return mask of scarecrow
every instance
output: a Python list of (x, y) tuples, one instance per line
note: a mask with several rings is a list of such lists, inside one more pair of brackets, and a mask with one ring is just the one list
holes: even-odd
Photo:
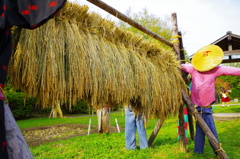
[(125, 106), (125, 135), (126, 149), (128, 150), (132, 150), (136, 149), (136, 130), (138, 133), (140, 149), (144, 149), (149, 147), (148, 144), (146, 130), (144, 126), (144, 120), (143, 115), (145, 115), (141, 112), (137, 112), (133, 110), (135, 109), (133, 108), (141, 106), (141, 101), (140, 103), (139, 98), (135, 98), (131, 99), (129, 104), (126, 108)]
[[(233, 75), (240, 76), (240, 68), (237, 68), (225, 66), (219, 66), (223, 60), (224, 54), (221, 48), (215, 45), (207, 45), (198, 50), (194, 55), (191, 64), (181, 64), (182, 70), (188, 73), (192, 76), (192, 85), (191, 98), (192, 102), (196, 105), (197, 113), (201, 113), (202, 117), (213, 134), (218, 141), (218, 136), (212, 114), (213, 113), (211, 104), (215, 101), (215, 81), (216, 77), (221, 76)], [(197, 122), (196, 127), (196, 134), (195, 141), (194, 152), (199, 153), (203, 153), (205, 140), (205, 134)]]
[(40, 26), (49, 20), (58, 10), (62, 8), (66, 1), (67, 0), (23, 0), (25, 1), (17, 0), (1, 0), (0, 3), (0, 88), (1, 86), (0, 95), (0, 141), (1, 145), (0, 154), (0, 158), (3, 159), (13, 158), (24, 159), (33, 158), (23, 137), (15, 121), (9, 108), (3, 93), (4, 85), (6, 79), (9, 60), (10, 60), (12, 51), (12, 41), (11, 30), (12, 26), (18, 26), (24, 28), (30, 29), (34, 29)]

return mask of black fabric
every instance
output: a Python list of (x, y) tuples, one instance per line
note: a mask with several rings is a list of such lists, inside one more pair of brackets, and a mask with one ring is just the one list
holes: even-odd
[(1, 0), (0, 5), (0, 28), (5, 28), (10, 27), (15, 25), (20, 26), (24, 28), (35, 28), (43, 24), (50, 18), (65, 4), (66, 0)]
[[(57, 11), (62, 8), (66, 1), (67, 0), (0, 0), (0, 86), (4, 84), (6, 79), (7, 73), (8, 64), (11, 56), (12, 50), (12, 40), (10, 28), (15, 25), (24, 28), (33, 29), (38, 27), (54, 16)], [(0, 155), (0, 159), (8, 159), (8, 156), (6, 147), (6, 136), (4, 120), (4, 109), (3, 100), (0, 100), (0, 138), (1, 146)]]
[[(7, 73), (8, 62), (9, 62), (11, 55), (11, 34), (10, 29), (0, 29), (0, 87), (4, 84), (6, 79)], [(3, 100), (0, 100), (0, 139), (1, 144), (0, 157), (2, 159), (8, 159), (8, 155), (6, 147), (6, 136), (5, 132), (4, 115), (4, 109)], [(1, 91), (0, 89), (0, 93), (2, 93)]]
[(1, 38), (0, 49), (0, 84), (4, 84), (6, 80), (8, 65), (9, 61), (11, 57), (12, 49), (11, 33), (10, 29), (0, 29)]
[(5, 120), (4, 115), (4, 105), (2, 100), (0, 100), (0, 139), (1, 145), (0, 150), (1, 148), (0, 153), (0, 158), (3, 159), (8, 159), (8, 155), (6, 147), (6, 136), (5, 129), (4, 118)]

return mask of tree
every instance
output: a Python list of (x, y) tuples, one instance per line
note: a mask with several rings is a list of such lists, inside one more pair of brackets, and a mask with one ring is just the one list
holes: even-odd
[[(240, 76), (221, 76), (216, 79), (221, 79), (223, 83), (225, 83), (228, 82), (230, 87), (229, 89), (231, 90), (230, 97), (233, 98), (239, 98), (240, 96)], [(226, 66), (236, 67), (240, 67), (240, 63), (229, 63), (227, 64), (222, 64)], [(222, 87), (227, 87), (223, 84), (222, 84)], [(227, 89), (229, 88), (225, 88)]]
[[(143, 11), (142, 11), (138, 13), (133, 13), (131, 12), (131, 8), (129, 8), (125, 14), (126, 15), (146, 28), (157, 34), (165, 39), (169, 41), (171, 41), (172, 35), (172, 31), (170, 25), (170, 17), (166, 17), (166, 19), (164, 20), (157, 16), (153, 14), (149, 14), (147, 8), (144, 8)], [(162, 43), (161, 43), (155, 39), (154, 39), (137, 29), (131, 26), (124, 22), (121, 21), (118, 23), (121, 28), (135, 33), (141, 35), (144, 39), (148, 39), (159, 44), (160, 45), (165, 48), (169, 48), (170, 47), (166, 45)]]
[[(141, 11), (138, 13), (132, 13), (131, 8), (130, 8), (126, 11), (125, 15), (126, 15), (146, 28), (157, 34), (161, 37), (167, 40), (167, 41), (171, 41), (172, 39), (172, 33), (171, 20), (170, 16), (165, 16), (165, 19), (162, 19), (162, 18), (148, 12), (147, 8), (145, 8)], [(144, 39), (148, 39), (156, 43), (162, 47), (166, 49), (173, 49), (168, 46), (162, 43), (139, 30), (134, 27), (131, 26), (124, 22), (120, 21), (118, 24), (121, 28), (132, 32), (141, 35)], [(186, 62), (190, 62), (187, 52), (184, 49), (185, 60)]]

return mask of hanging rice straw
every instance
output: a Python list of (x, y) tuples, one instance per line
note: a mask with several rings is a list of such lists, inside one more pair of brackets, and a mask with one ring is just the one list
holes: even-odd
[(100, 103), (109, 103), (110, 107), (117, 103), (127, 104), (133, 98), (140, 98), (141, 106), (135, 107), (136, 111), (143, 111), (146, 117), (152, 116), (157, 117), (164, 118), (172, 114), (177, 114), (180, 106), (182, 102), (181, 89), (186, 87), (179, 70), (179, 64), (173, 51), (169, 49), (163, 48), (159, 45), (149, 40), (145, 40), (140, 36), (122, 29), (115, 26), (114, 22), (101, 18), (97, 13), (88, 13), (88, 7), (68, 2), (62, 10), (54, 18), (50, 20), (44, 25), (34, 30), (22, 30), (16, 51), (11, 59), (9, 74), (15, 88), (20, 88), (27, 94), (37, 99), (38, 105), (44, 108), (51, 107), (59, 100), (61, 104), (67, 104), (69, 109), (79, 100), (86, 100), (91, 106), (95, 107)]

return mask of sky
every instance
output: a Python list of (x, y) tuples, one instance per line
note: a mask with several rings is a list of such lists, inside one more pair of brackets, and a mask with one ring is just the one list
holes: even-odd
[[(240, 35), (240, 0), (101, 0), (122, 13), (126, 13), (126, 11), (130, 8), (132, 13), (138, 13), (143, 11), (143, 9), (147, 9), (149, 14), (152, 14), (163, 19), (167, 17), (171, 18), (172, 13), (177, 13), (178, 30), (181, 31), (184, 49), (186, 50), (188, 55), (194, 54), (197, 50), (206, 45), (208, 45), (217, 40), (223, 36), (230, 30), (234, 34)], [(91, 3), (85, 0), (68, 0), (70, 1), (79, 3), (81, 5), (89, 5), (89, 11), (93, 11), (101, 14), (103, 18), (107, 18), (113, 20), (117, 19), (105, 11), (97, 7)], [(171, 23), (171, 19), (169, 22)]]

